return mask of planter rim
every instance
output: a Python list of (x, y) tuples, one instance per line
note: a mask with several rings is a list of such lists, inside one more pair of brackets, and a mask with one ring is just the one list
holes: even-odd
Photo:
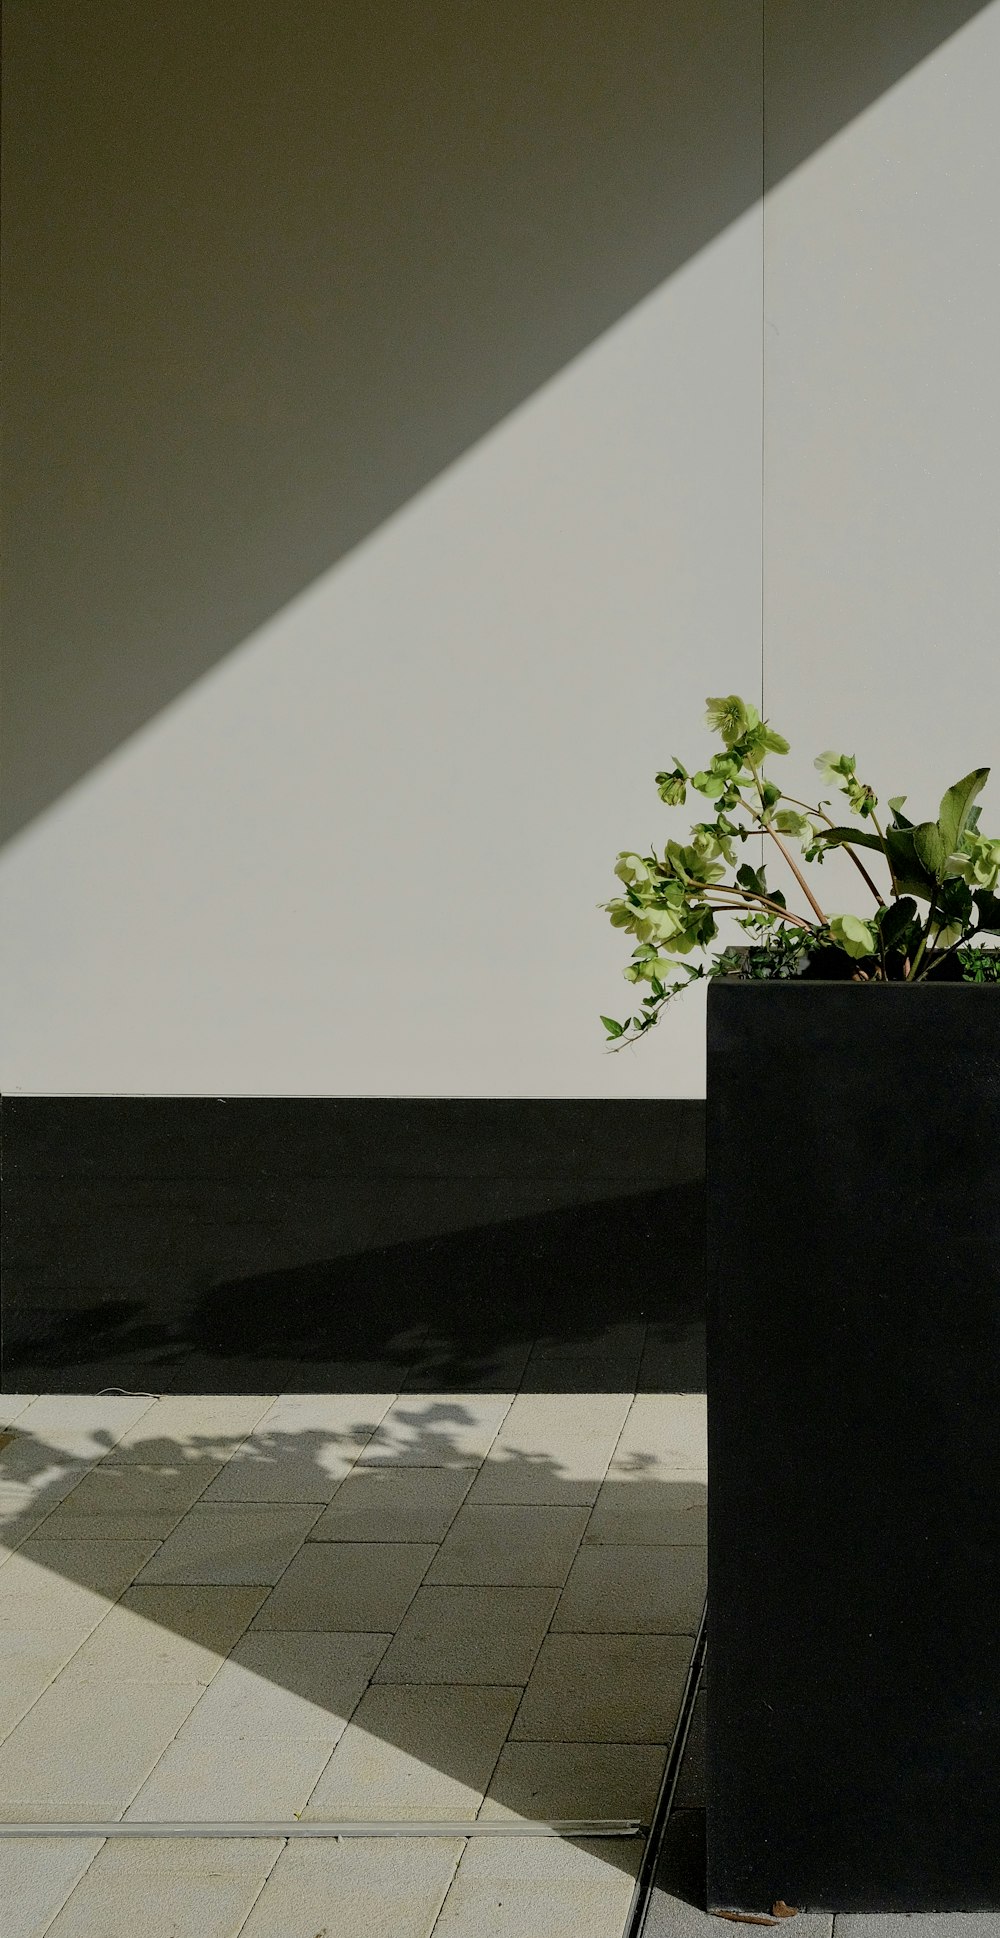
[(947, 988), (953, 990), (1000, 990), (1000, 982), (984, 982), (940, 980), (925, 977), (915, 983), (902, 979), (886, 981), (869, 979), (863, 982), (850, 977), (822, 977), (814, 976), (780, 977), (747, 977), (735, 972), (726, 972), (723, 976), (712, 978), (710, 987), (720, 984), (760, 988), (764, 987), (795, 988), (866, 988), (922, 990), (929, 987), (937, 991)]

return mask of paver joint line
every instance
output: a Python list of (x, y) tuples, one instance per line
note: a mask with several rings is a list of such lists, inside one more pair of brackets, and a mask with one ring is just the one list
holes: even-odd
[[(21, 1794), (12, 1811), (31, 1819), (50, 1806), (76, 1821), (0, 1823), (2, 1866), (67, 1867), (73, 1930), (95, 1917), (103, 1938), (111, 1924), (104, 1904), (134, 1872), (186, 1878), (206, 1865), (245, 1863), (254, 1898), (238, 1906), (238, 1928), (258, 1938), (284, 1933), (334, 1875), (351, 1906), (374, 1863), (380, 1897), (422, 1879), (421, 1935), (471, 1929), (499, 1893), (527, 1896), (529, 1929), (538, 1889), (587, 1895), (610, 1889), (599, 1931), (621, 1931), (634, 1881), (645, 1872), (659, 1775), (691, 1647), (705, 1496), (701, 1396), (381, 1394), (357, 1398), (169, 1395), (122, 1389), (97, 1398), (29, 1400), (0, 1414), (4, 1467), (20, 1474), (24, 1438), (55, 1442), (56, 1479), (45, 1496), (53, 1523), (22, 1524), (33, 1623), (45, 1639), (70, 1621), (77, 1655), (37, 1694), (47, 1659), (27, 1675), (27, 1693), (48, 1706), (11, 1752)], [(158, 1726), (174, 1732), (132, 1802), (76, 1773), (57, 1802), (31, 1776), (29, 1751), (51, 1710), (85, 1738), (98, 1692), (117, 1686), (116, 1667), (134, 1691), (155, 1684)], [(229, 1790), (192, 1779), (194, 1765), (221, 1738), (240, 1753)], [(631, 1708), (654, 1667), (671, 1686), (653, 1742)], [(280, 1735), (286, 1710), (303, 1735), (279, 1770), (259, 1750)], [(571, 1686), (581, 1668), (594, 1674), (593, 1702), (579, 1703)], [(239, 1622), (222, 1621), (212, 1599), (237, 1597)], [(211, 1803), (228, 1821), (172, 1818)], [(177, 1728), (175, 1710), (187, 1686), (202, 1692)]]

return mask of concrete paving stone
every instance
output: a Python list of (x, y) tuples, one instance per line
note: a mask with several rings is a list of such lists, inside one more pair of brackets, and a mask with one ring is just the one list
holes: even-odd
[(514, 1740), (669, 1743), (673, 1733), (692, 1648), (690, 1638), (669, 1636), (550, 1634), (544, 1641), (511, 1732)]
[(555, 1742), (508, 1742), (502, 1750), (479, 1815), (485, 1819), (553, 1820), (638, 1817), (645, 1823), (650, 1822), (667, 1756), (667, 1744)]
[(556, 1838), (478, 1839), (469, 1840), (434, 1930), (434, 1938), (539, 1938), (542, 1931), (545, 1938), (618, 1938), (628, 1913), (642, 1847), (641, 1840), (567, 1842)]
[(553, 1619), (552, 1630), (595, 1633), (696, 1634), (705, 1598), (707, 1559), (702, 1547), (594, 1546), (578, 1552)]
[(186, 1725), (189, 1740), (198, 1732), (219, 1738), (256, 1736), (264, 1744), (270, 1739), (318, 1741), (332, 1747), (339, 1739), (388, 1643), (388, 1634), (353, 1633), (338, 1634), (250, 1632), (237, 1643), (230, 1658), (217, 1671)]
[(38, 1395), (0, 1394), (0, 1429), (7, 1429), (27, 1408)]
[(393, 1632), (398, 1626), (437, 1550), (432, 1543), (310, 1543), (298, 1552), (255, 1619), (255, 1629)]
[(133, 1526), (137, 1535), (163, 1540), (203, 1493), (220, 1469), (220, 1463), (196, 1460), (178, 1465), (102, 1464), (87, 1471), (50, 1516), (45, 1535), (80, 1538), (85, 1531), (80, 1524), (85, 1519), (88, 1539), (122, 1538), (113, 1530)]
[(71, 1657), (63, 1673), (68, 1682), (186, 1683), (205, 1688), (248, 1626), (269, 1591), (265, 1585), (251, 1586), (154, 1586), (129, 1588)]
[(38, 1451), (79, 1461), (98, 1460), (119, 1443), (154, 1403), (145, 1397), (54, 1394), (40, 1396), (18, 1415), (16, 1446), (29, 1439)]
[(78, 1631), (80, 1641), (97, 1624), (111, 1603), (130, 1585), (157, 1547), (156, 1541), (99, 1542), (45, 1538), (42, 1534), (28, 1538), (0, 1569), (0, 1631)]
[(67, 1635), (6, 1632), (0, 1633), (0, 1742), (6, 1739), (72, 1657), (79, 1644), (78, 1633), (71, 1630)]
[(419, 1589), (374, 1677), (375, 1682), (434, 1683), (512, 1685), (525, 1684), (558, 1598), (558, 1589), (548, 1587), (425, 1586)]
[[(13, 1430), (0, 1447), (0, 1481), (5, 1487), (29, 1485), (36, 1494), (46, 1492), (53, 1501), (60, 1499), (99, 1461), (100, 1454), (74, 1456), (52, 1448), (32, 1436)], [(62, 1478), (64, 1474), (69, 1474), (64, 1485)]]
[(633, 1400), (609, 1469), (609, 1478), (636, 1476), (707, 1481), (707, 1402), (704, 1393), (684, 1394), (639, 1394)]
[(837, 1914), (833, 1922), (833, 1938), (1000, 1938), (1000, 1912), (961, 1913), (928, 1912), (916, 1913)]
[(230, 1458), (208, 1491), (208, 1500), (328, 1502), (375, 1431), (392, 1402), (394, 1394), (343, 1394), (317, 1395), (286, 1394), (277, 1399)]
[(355, 1468), (344, 1478), (330, 1503), (311, 1530), (308, 1541), (389, 1542), (440, 1542), (445, 1536), (476, 1474), (472, 1467), (444, 1468)]
[(469, 1504), (497, 1504), (540, 1503), (560, 1505), (589, 1504), (596, 1499), (628, 1413), (630, 1394), (519, 1393), (505, 1418), (485, 1462), (474, 1481)]
[(47, 1933), (45, 1938), (237, 1938), (284, 1846), (278, 1840), (264, 1839), (130, 1840), (108, 1839)]
[(452, 1584), (560, 1585), (565, 1582), (589, 1516), (587, 1506), (520, 1505), (516, 1506), (465, 1506), (460, 1510), (429, 1571), (427, 1583)]
[(4, 1477), (0, 1465), (0, 1563), (40, 1529), (57, 1507), (60, 1501), (89, 1469), (82, 1467), (50, 1470), (47, 1478), (41, 1481), (34, 1477), (22, 1480)]
[(58, 1677), (0, 1747), (0, 1819), (7, 1821), (98, 1821), (120, 1816), (199, 1697), (197, 1685), (146, 1687), (137, 1703), (135, 1687), (111, 1683), (65, 1684)]
[(52, 1921), (101, 1848), (102, 1840), (98, 1839), (16, 1839), (0, 1839), (0, 1906), (3, 1918), (3, 1938), (42, 1938), (50, 1931)]
[(393, 1464), (426, 1467), (476, 1466), (485, 1459), (513, 1401), (513, 1393), (495, 1394), (405, 1395), (396, 1399), (358, 1459), (361, 1465)]
[(348, 1392), (287, 1392), (279, 1395), (255, 1427), (253, 1438), (261, 1434), (295, 1438), (303, 1433), (313, 1433), (333, 1439), (337, 1445), (343, 1445), (359, 1450), (368, 1442), (393, 1403), (399, 1396), (397, 1391), (366, 1391), (354, 1389)]
[(165, 1748), (125, 1813), (128, 1821), (285, 1821), (304, 1808), (331, 1753), (329, 1742), (306, 1738), (281, 1741), (272, 1736), (209, 1735), (202, 1727), (188, 1729), (187, 1723)]
[(191, 1508), (140, 1575), (143, 1582), (217, 1585), (228, 1583), (275, 1583), (301, 1545), (319, 1510), (312, 1504), (210, 1505), (199, 1503)]
[(0, 1487), (29, 1487), (33, 1493), (45, 1496), (55, 1502), (62, 1499), (97, 1462), (99, 1456), (76, 1457), (53, 1450), (28, 1435), (20, 1435), (15, 1429), (0, 1448)]
[[(752, 1929), (705, 1913), (705, 1838), (703, 1810), (673, 1810), (667, 1825), (643, 1932), (645, 1938), (726, 1938), (728, 1934)], [(827, 1914), (799, 1914), (786, 1927), (799, 1938), (831, 1938), (834, 1919)]]
[(631, 1475), (620, 1473), (609, 1477), (599, 1492), (584, 1539), (584, 1545), (704, 1546), (707, 1540), (707, 1489), (704, 1481), (678, 1481), (653, 1475), (647, 1478), (638, 1472)]
[(277, 1395), (219, 1395), (208, 1392), (204, 1395), (174, 1394), (147, 1404), (148, 1408), (119, 1438), (107, 1458), (114, 1464), (133, 1461), (144, 1465), (164, 1463), (183, 1457), (224, 1461), (251, 1432), (256, 1423), (273, 1404)]
[(14, 1440), (0, 1451), (0, 1506), (7, 1515), (40, 1505), (47, 1509), (58, 1505), (93, 1467), (95, 1461), (73, 1460), (58, 1453), (51, 1455), (37, 1443), (26, 1438)]
[(519, 1688), (395, 1685), (368, 1689), (320, 1778), (303, 1816), (313, 1820), (474, 1819), (522, 1695)]
[(458, 1840), (351, 1839), (339, 1844), (331, 1840), (291, 1841), (277, 1862), (241, 1933), (241, 1938), (430, 1938), (464, 1844)]
[(176, 1514), (171, 1517), (160, 1515), (87, 1515), (85, 1522), (82, 1516), (73, 1521), (63, 1517), (57, 1508), (58, 1520), (46, 1515), (31, 1531), (38, 1534), (44, 1524), (46, 1536), (55, 1535), (85, 1539), (89, 1542), (144, 1542), (151, 1552), (161, 1544), (181, 1516)]
[(316, 1447), (315, 1451), (268, 1448), (260, 1441), (244, 1443), (224, 1465), (208, 1490), (205, 1500), (211, 1503), (314, 1503), (319, 1507), (327, 1503), (353, 1465), (356, 1455), (346, 1455), (337, 1449)]

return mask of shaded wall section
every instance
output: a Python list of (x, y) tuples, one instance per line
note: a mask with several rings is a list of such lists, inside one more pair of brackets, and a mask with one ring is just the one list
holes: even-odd
[(7, 10), (6, 214), (9, 446), (12, 508), (5, 827), (18, 827), (333, 563), (748, 207), (759, 191), (759, 22), (755, 9), (709, 0), (479, 4), (241, 0), (97, 0), (85, 7), (30, 0)]
[(94, 1391), (108, 1385), (159, 1391), (701, 1391), (704, 1383), (704, 1112), (700, 1103), (591, 1100), (23, 1098), (3, 1101), (4, 1265), (0, 1318), (4, 1391)]
[(85, 10), (30, 3), (14, 11), (7, 57), (13, 526), (6, 802), (20, 829), (0, 860), (9, 1033), (1, 1066), (6, 1091), (364, 1095), (694, 1095), (702, 1088), (702, 1025), (696, 1003), (664, 1029), (662, 1057), (607, 1057), (599, 1017), (626, 1002), (621, 941), (596, 905), (614, 891), (614, 855), (664, 826), (653, 782), (675, 721), (698, 722), (708, 682), (751, 689), (759, 681), (760, 381), (760, 22), (754, 8), (631, 0), (612, 14), (603, 6), (151, 4), (138, 10), (103, 1)]
[[(3, 808), (14, 835), (0, 860), (7, 1037), (0, 1078), (8, 1092), (695, 1096), (704, 1088), (703, 1010), (692, 998), (637, 1055), (606, 1057), (597, 1013), (625, 1013), (621, 944), (594, 906), (611, 892), (614, 852), (670, 832), (651, 780), (673, 751), (697, 761), (704, 692), (761, 689), (762, 266), (768, 273), (764, 654), (769, 704), (803, 748), (853, 736), (860, 691), (892, 772), (942, 748), (931, 794), (982, 754), (944, 688), (932, 639), (945, 639), (959, 676), (991, 697), (995, 586), (988, 567), (995, 393), (983, 323), (995, 310), (990, 251), (995, 10), (966, 0), (901, 0), (890, 6), (626, 0), (623, 6), (265, 4), (10, 0), (5, 33), (5, 322), (8, 516)], [(766, 253), (759, 202), (769, 182)]]

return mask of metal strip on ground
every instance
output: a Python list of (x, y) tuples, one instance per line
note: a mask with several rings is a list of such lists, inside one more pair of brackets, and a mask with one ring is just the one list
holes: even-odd
[(658, 1862), (680, 1772), (704, 1665), (707, 1637), (707, 1600), (703, 1608), (679, 1708), (677, 1723), (652, 1816), (630, 1908), (622, 1938), (641, 1938), (650, 1905)]
[(387, 1838), (553, 1837), (566, 1838), (631, 1838), (641, 1835), (645, 1828), (640, 1820), (609, 1820), (528, 1821), (468, 1820), (410, 1822), (403, 1820), (323, 1822), (171, 1822), (114, 1821), (87, 1823), (0, 1824), (0, 1838), (48, 1837), (217, 1838), (290, 1838), (294, 1837)]

